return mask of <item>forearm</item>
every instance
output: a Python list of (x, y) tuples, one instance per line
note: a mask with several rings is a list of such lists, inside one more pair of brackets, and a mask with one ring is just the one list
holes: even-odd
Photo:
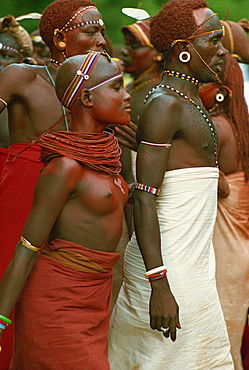
[(27, 279), (29, 275), (33, 268), (37, 255), (37, 253), (26, 249), (19, 242), (16, 248), (14, 257), (10, 263), (8, 267), (0, 284), (0, 314), (8, 317), (15, 305), (23, 289)]
[(156, 201), (154, 195), (145, 193), (141, 191), (137, 190), (134, 195), (134, 218), (135, 230), (138, 243), (147, 270), (163, 265), (163, 262), (161, 252), (161, 242), (159, 225), (157, 213), (156, 208)]

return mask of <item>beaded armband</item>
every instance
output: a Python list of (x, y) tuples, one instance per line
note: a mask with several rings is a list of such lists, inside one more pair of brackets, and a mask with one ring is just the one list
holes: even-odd
[(39, 248), (34, 246), (26, 239), (22, 236), (21, 237), (20, 241), (23, 246), (30, 250), (35, 252), (39, 252), (40, 248), (39, 246)]
[(160, 147), (165, 147), (167, 149), (171, 149), (169, 148), (173, 145), (171, 143), (167, 143), (163, 144), (153, 143), (145, 141), (142, 141), (139, 143), (151, 146)]
[(151, 187), (147, 185), (142, 184), (137, 182), (134, 186), (134, 189), (136, 189), (151, 193), (155, 195), (159, 195), (159, 194), (161, 190), (162, 189), (158, 188)]
[(8, 104), (4, 99), (0, 98), (0, 100), (7, 108)]
[(144, 274), (145, 276), (149, 281), (150, 282), (163, 278), (167, 276), (167, 271), (165, 266), (161, 266), (159, 267), (158, 267), (148, 271)]

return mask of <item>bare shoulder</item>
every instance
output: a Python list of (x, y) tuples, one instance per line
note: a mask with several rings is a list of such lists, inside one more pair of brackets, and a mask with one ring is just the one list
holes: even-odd
[(183, 100), (175, 94), (173, 94), (161, 88), (157, 88), (150, 92), (144, 105), (142, 110), (139, 124), (138, 129), (138, 140), (147, 140), (155, 142), (162, 142), (162, 139), (167, 140), (171, 139), (177, 132), (180, 128), (182, 120), (183, 122), (184, 111), (184, 107)]

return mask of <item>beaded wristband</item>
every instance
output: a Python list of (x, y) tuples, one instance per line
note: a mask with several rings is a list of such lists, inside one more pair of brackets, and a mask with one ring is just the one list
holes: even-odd
[(2, 315), (0, 315), (0, 320), (7, 324), (11, 325), (12, 323), (12, 321), (8, 318)]
[(167, 149), (171, 149), (169, 148), (173, 145), (170, 143), (161, 144), (155, 143), (144, 141), (142, 141), (139, 143), (151, 146), (161, 147), (165, 147)]
[(149, 275), (147, 278), (149, 281), (150, 282), (163, 278), (167, 276), (167, 270), (165, 270), (161, 272), (153, 275)]
[[(30, 250), (35, 252), (39, 252), (40, 248), (39, 246), (39, 248), (34, 246), (26, 239), (22, 236), (21, 237), (20, 241), (23, 246)], [(1, 319), (1, 315), (0, 317)]]
[(157, 274), (155, 273), (161, 272), (167, 269), (166, 268), (163, 264), (162, 266), (157, 267), (150, 270), (145, 273), (144, 276), (147, 277), (150, 275)]
[(139, 183), (137, 183), (134, 185), (134, 189), (136, 189), (151, 193), (155, 195), (159, 195), (159, 194), (161, 190), (162, 189), (158, 188), (150, 187), (150, 186)]
[(8, 325), (3, 325), (5, 324), (0, 323), (0, 329), (1, 329), (5, 330), (7, 326)]

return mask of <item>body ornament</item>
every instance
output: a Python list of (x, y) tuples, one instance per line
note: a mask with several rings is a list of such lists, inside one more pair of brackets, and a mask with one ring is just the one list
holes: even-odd
[(94, 66), (101, 54), (97, 52), (89, 52), (86, 57), (80, 68), (77, 72), (76, 75), (66, 90), (62, 99), (62, 104), (69, 109), (71, 108), (73, 104), (77, 97), (80, 90), (83, 86), (85, 82), (89, 79), (90, 75), (91, 72)]
[(8, 318), (2, 315), (0, 315), (0, 320), (4, 322), (5, 324), (10, 325), (12, 324), (12, 321)]
[(142, 190), (143, 191), (154, 194), (155, 195), (159, 195), (159, 194), (161, 190), (160, 188), (156, 188), (146, 185), (137, 182), (134, 186), (134, 189)]
[(198, 86), (199, 82), (200, 81), (195, 78), (190, 76), (182, 73), (170, 70), (167, 70), (163, 72), (163, 75), (170, 76), (182, 79), (183, 80), (185, 80), (194, 84)]
[(139, 143), (151, 146), (161, 147), (165, 147), (167, 149), (171, 149), (169, 148), (173, 145), (171, 143), (167, 143), (163, 144), (153, 143), (145, 141), (142, 141)]
[(41, 249), (40, 247), (36, 247), (32, 245), (29, 241), (22, 236), (21, 237), (20, 241), (23, 246), (30, 250), (35, 252), (39, 252), (40, 248)]
[(212, 121), (198, 104), (192, 99), (178, 90), (168, 85), (166, 85), (160, 84), (152, 89), (146, 96), (144, 102), (146, 102), (151, 93), (156, 89), (160, 87), (168, 89), (176, 93), (183, 98), (191, 102), (199, 111), (200, 112), (207, 123), (213, 136), (214, 144), (214, 157), (215, 167), (218, 167), (218, 137), (217, 132), (214, 125)]
[(0, 44), (0, 49), (2, 50), (11, 51), (17, 54), (21, 57), (22, 57), (22, 56), (21, 52), (14, 48), (4, 45), (1, 43)]
[[(81, 9), (73, 15), (67, 23), (62, 27), (60, 31), (62, 31), (66, 32), (65, 30), (68, 25), (81, 13), (84, 12), (89, 9), (98, 9), (94, 6), (88, 6), (84, 7), (83, 9)], [(59, 30), (56, 33), (60, 30), (56, 29)]]
[(0, 98), (0, 100), (7, 108), (8, 104), (4, 99)]

